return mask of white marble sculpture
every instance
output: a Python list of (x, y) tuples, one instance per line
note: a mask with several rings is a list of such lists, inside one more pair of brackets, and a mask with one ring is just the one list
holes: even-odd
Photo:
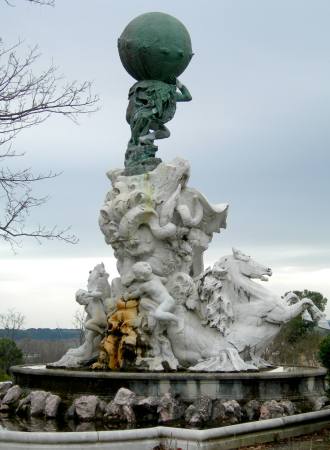
[(87, 286), (87, 290), (79, 289), (76, 293), (76, 299), (77, 303), (84, 306), (86, 314), (85, 325), (84, 342), (80, 347), (71, 349), (58, 361), (51, 364), (54, 366), (77, 367), (85, 363), (98, 355), (99, 345), (107, 325), (107, 314), (111, 308), (111, 295), (110, 286), (108, 282), (109, 275), (105, 270), (104, 264), (102, 263), (95, 266), (89, 275)]
[(179, 325), (179, 319), (173, 312), (176, 306), (176, 302), (163, 283), (166, 283), (167, 279), (166, 278), (162, 278), (153, 274), (151, 266), (148, 262), (137, 262), (132, 267), (132, 271), (134, 275), (134, 281), (129, 288), (125, 298), (137, 298), (146, 297), (153, 302), (158, 305), (152, 315), (156, 321), (173, 321)]
[(133, 278), (132, 267), (136, 262), (145, 261), (149, 263), (154, 274), (163, 277), (169, 278), (179, 271), (194, 276), (198, 275), (203, 269), (203, 253), (207, 248), (214, 232), (219, 232), (221, 228), (225, 228), (228, 204), (211, 205), (201, 193), (187, 186), (190, 168), (187, 161), (178, 158), (168, 164), (162, 163), (153, 171), (142, 175), (124, 176), (123, 171), (117, 170), (109, 173), (113, 188), (108, 194), (104, 205), (101, 210), (99, 223), (107, 243), (113, 247), (122, 284), (127, 286)]
[(253, 280), (267, 281), (272, 274), (271, 269), (256, 262), (249, 256), (234, 248), (232, 255), (222, 257), (215, 263), (212, 269), (208, 269), (198, 278), (198, 285), (200, 314), (209, 325), (216, 328), (226, 340), (236, 348), (240, 355), (246, 359), (250, 357), (255, 364), (261, 361), (260, 357), (269, 343), (279, 331), (283, 324), (300, 315), (308, 313), (310, 318), (322, 327), (329, 328), (325, 316), (309, 298), (299, 299), (295, 294), (289, 293), (283, 298)]
[[(184, 368), (193, 371), (230, 371), (255, 370), (268, 364), (261, 357), (270, 340), (274, 338), (284, 323), (301, 314), (307, 319), (325, 323), (324, 314), (318, 310), (310, 299), (299, 300), (293, 293), (283, 299), (254, 280), (266, 281), (272, 274), (271, 269), (257, 263), (251, 257), (234, 248), (232, 254), (221, 258), (210, 268), (203, 270), (203, 254), (215, 233), (226, 227), (228, 204), (212, 205), (196, 190), (187, 186), (190, 168), (187, 161), (177, 158), (169, 164), (161, 163), (153, 171), (140, 175), (126, 176), (119, 169), (108, 174), (112, 184), (100, 214), (99, 222), (106, 241), (114, 249), (119, 277), (112, 280), (111, 293), (104, 266), (100, 265), (91, 272), (87, 291), (77, 291), (77, 301), (85, 306), (87, 314), (85, 343), (79, 348), (70, 350), (56, 365), (79, 365), (94, 356), (103, 333), (102, 359), (96, 366), (103, 367), (107, 352), (117, 352), (116, 357), (121, 365), (125, 352), (123, 344), (129, 342), (125, 337), (128, 332), (134, 337), (135, 349), (129, 348), (131, 354), (135, 352), (133, 367), (149, 370), (175, 370)], [(110, 324), (117, 320), (122, 335), (111, 335), (111, 328), (106, 329), (106, 313)], [(138, 302), (138, 312), (130, 311), (125, 319), (125, 303), (133, 299)], [(120, 313), (116, 312), (116, 305), (120, 304)]]

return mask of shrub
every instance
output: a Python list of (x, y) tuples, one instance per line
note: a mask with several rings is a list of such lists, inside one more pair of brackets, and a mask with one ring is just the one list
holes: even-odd
[(23, 363), (23, 355), (21, 350), (17, 346), (15, 342), (10, 339), (6, 338), (0, 338), (0, 373), (9, 374), (9, 370), (11, 366)]
[(323, 366), (327, 368), (329, 371), (330, 367), (330, 335), (323, 339), (320, 345), (319, 353), (319, 357)]
[(320, 292), (307, 290), (307, 289), (302, 290), (304, 291), (293, 291), (294, 295), (295, 294), (301, 299), (306, 297), (312, 300), (315, 305), (322, 311), (324, 311), (327, 303), (327, 298), (323, 296)]

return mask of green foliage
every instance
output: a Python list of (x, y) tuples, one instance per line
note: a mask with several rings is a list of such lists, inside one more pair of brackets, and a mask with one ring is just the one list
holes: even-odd
[(11, 380), (11, 376), (4, 372), (0, 371), (0, 382), (6, 381), (10, 381)]
[(301, 299), (306, 297), (312, 300), (317, 307), (322, 311), (324, 311), (327, 302), (327, 298), (323, 296), (320, 292), (312, 291), (306, 289), (302, 291), (293, 291), (294, 295), (295, 294)]
[[(76, 329), (70, 329), (58, 328), (54, 329), (44, 328), (29, 328), (24, 330), (20, 329), (16, 329), (13, 339), (16, 341), (27, 340), (41, 340), (54, 341), (79, 339), (80, 335), (80, 330)], [(0, 338), (11, 337), (8, 333), (8, 330), (0, 328)]]
[[(283, 327), (282, 335), (290, 345), (291, 344), (295, 343), (305, 336), (314, 331), (314, 329), (316, 324), (312, 322), (308, 322), (304, 320), (300, 317), (296, 317)], [(320, 293), (315, 291), (310, 291), (305, 289), (302, 291), (294, 291), (292, 292), (301, 299), (306, 298), (306, 297), (313, 301), (316, 307), (323, 311), (324, 311), (327, 302), (327, 298)]]
[(15, 342), (7, 338), (0, 338), (0, 373), (9, 374), (9, 370), (11, 366), (23, 363), (23, 355), (21, 350), (17, 346)]
[(319, 357), (321, 361), (322, 365), (328, 369), (330, 369), (330, 335), (323, 339), (320, 345), (319, 352)]
[(313, 322), (308, 322), (304, 320), (300, 317), (296, 317), (283, 327), (283, 337), (285, 337), (287, 343), (291, 344), (295, 343), (300, 339), (307, 334), (313, 332), (315, 325)]
[(323, 338), (316, 329), (312, 330), (296, 339), (295, 341), (288, 343), (288, 335), (290, 331), (291, 323), (287, 323), (281, 330), (269, 346), (264, 356), (266, 360), (270, 360), (276, 365), (307, 366), (320, 366), (319, 356), (318, 358), (320, 344)]
[[(330, 368), (330, 337), (329, 340), (329, 350), (326, 355), (326, 350), (322, 350), (322, 357), (321, 354), (320, 345), (323, 339), (315, 323), (306, 321), (300, 317), (296, 317), (282, 327), (280, 332), (271, 343), (264, 355), (266, 358), (271, 360), (276, 364), (301, 365), (319, 365), (321, 360), (323, 365)], [(292, 292), (300, 298), (310, 298), (320, 310), (324, 311), (328, 299), (321, 294), (322, 293), (306, 290)]]

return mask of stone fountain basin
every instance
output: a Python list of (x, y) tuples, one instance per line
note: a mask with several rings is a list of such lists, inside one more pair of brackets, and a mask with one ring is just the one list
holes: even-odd
[(65, 449), (79, 450), (83, 449), (114, 450), (151, 450), (162, 443), (165, 448), (199, 450), (237, 449), (247, 445), (252, 445), (275, 441), (317, 431), (323, 428), (330, 427), (330, 409), (314, 412), (294, 415), (286, 417), (246, 423), (217, 428), (202, 430), (186, 429), (167, 427), (156, 427), (144, 429), (90, 432), (31, 432), (23, 432), (0, 430), (0, 450), (24, 450), (28, 448), (38, 450)]
[[(59, 394), (63, 398), (69, 399), (84, 394), (94, 394), (105, 400), (111, 399), (122, 386), (134, 391), (137, 396), (161, 396), (170, 391), (179, 394), (182, 400), (193, 401), (205, 394), (212, 399), (246, 401), (253, 399), (264, 401), (275, 399), (284, 399), (301, 402), (324, 395), (326, 370), (321, 368), (283, 367), (257, 372), (212, 373), (177, 372), (170, 373), (148, 372), (99, 372), (84, 370), (51, 369), (44, 366), (25, 365), (12, 367), (15, 383), (28, 390), (44, 390)], [(199, 450), (233, 449), (248, 445), (263, 443), (313, 432), (325, 427), (330, 427), (330, 409), (327, 409), (273, 419), (263, 420), (201, 430), (160, 426), (136, 429), (107, 431), (65, 432), (27, 432), (0, 430), (0, 450), (22, 450), (28, 448), (37, 450), (64, 449), (76, 450), (96, 448), (100, 450), (151, 450), (163, 443), (165, 448)]]
[(97, 395), (106, 400), (113, 398), (117, 391), (122, 387), (130, 389), (138, 396), (161, 396), (170, 391), (179, 395), (184, 401), (194, 401), (202, 395), (208, 395), (211, 399), (250, 400), (255, 399), (261, 401), (276, 399), (285, 399), (293, 401), (299, 401), (310, 398), (324, 395), (326, 369), (321, 368), (291, 367), (284, 367), (257, 372), (206, 373), (184, 372), (109, 372), (81, 370), (53, 369), (44, 366), (23, 365), (11, 367), (16, 384), (27, 389), (50, 391), (64, 397), (92, 394)]

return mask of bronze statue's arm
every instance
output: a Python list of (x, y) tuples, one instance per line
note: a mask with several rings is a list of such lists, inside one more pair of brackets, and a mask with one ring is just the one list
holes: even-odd
[(176, 92), (176, 101), (179, 102), (184, 102), (191, 101), (192, 99), (192, 97), (188, 89), (177, 79), (176, 80), (176, 85), (180, 92)]

